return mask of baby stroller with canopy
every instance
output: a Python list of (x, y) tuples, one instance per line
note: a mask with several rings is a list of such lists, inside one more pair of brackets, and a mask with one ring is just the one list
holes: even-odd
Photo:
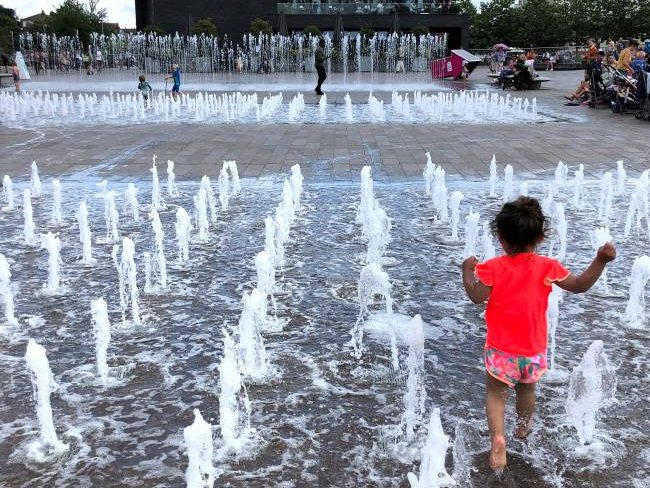
[(607, 103), (609, 99), (607, 91), (607, 86), (603, 78), (603, 70), (608, 68), (599, 63), (593, 62), (588, 64), (586, 69), (589, 83), (588, 100), (588, 105), (593, 108), (600, 104)]
[(640, 106), (639, 102), (636, 96), (637, 87), (636, 86), (636, 80), (629, 78), (625, 72), (615, 69), (613, 72), (613, 80), (611, 85), (608, 89), (609, 97), (609, 104), (613, 113), (619, 113), (639, 110)]

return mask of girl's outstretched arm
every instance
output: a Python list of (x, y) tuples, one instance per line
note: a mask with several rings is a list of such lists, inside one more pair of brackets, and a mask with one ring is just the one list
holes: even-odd
[(613, 261), (616, 256), (616, 249), (612, 243), (606, 243), (598, 249), (597, 255), (592, 262), (584, 272), (578, 276), (571, 274), (564, 280), (556, 282), (557, 286), (565, 290), (575, 293), (583, 293), (589, 290), (595, 283), (601, 275), (607, 263)]
[(462, 267), (463, 275), (463, 283), (468, 297), (476, 304), (485, 302), (488, 298), (492, 289), (476, 279), (474, 275), (474, 270), (479, 261), (473, 256), (464, 260)]

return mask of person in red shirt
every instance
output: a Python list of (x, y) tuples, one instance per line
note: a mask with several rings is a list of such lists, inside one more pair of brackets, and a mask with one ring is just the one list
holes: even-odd
[(532, 427), (532, 418), (535, 407), (535, 385), (546, 371), (547, 331), (546, 311), (553, 283), (565, 290), (576, 293), (583, 293), (590, 289), (601, 275), (607, 263), (615, 259), (617, 250), (608, 242), (598, 249), (596, 257), (584, 272), (577, 276), (570, 273), (555, 259), (537, 254), (535, 250), (546, 236), (548, 224), (537, 199), (526, 197), (521, 197), (505, 204), (492, 222), (493, 230), (506, 254), (481, 263), (473, 256), (463, 262), (463, 284), (470, 299), (477, 304), (487, 301), (486, 315), (487, 335), (484, 352), (486, 371), (486, 413), (491, 436), (490, 467), (495, 470), (502, 470), (506, 464), (506, 447), (504, 431), (505, 404), (509, 387), (516, 390), (517, 427), (514, 436), (525, 439)]

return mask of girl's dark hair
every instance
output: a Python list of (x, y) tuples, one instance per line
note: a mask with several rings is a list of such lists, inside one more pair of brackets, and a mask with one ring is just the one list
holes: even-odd
[(525, 252), (528, 247), (536, 244), (543, 240), (547, 235), (549, 226), (548, 221), (544, 215), (538, 200), (534, 198), (521, 196), (515, 200), (504, 204), (502, 208), (491, 223), (492, 232), (497, 235), (508, 244), (513, 252)]
[(146, 81), (145, 80), (145, 76), (144, 75), (140, 75), (139, 77), (139, 81), (142, 82)]

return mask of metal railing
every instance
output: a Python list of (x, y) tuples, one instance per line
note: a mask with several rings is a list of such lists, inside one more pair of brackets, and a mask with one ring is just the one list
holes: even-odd
[(395, 12), (409, 14), (431, 14), (450, 13), (453, 4), (452, 0), (425, 1), (395, 2), (368, 1), (363, 2), (324, 1), (296, 1), (277, 4), (277, 14), (296, 15), (332, 15), (336, 14), (349, 15), (380, 15), (391, 14)]

